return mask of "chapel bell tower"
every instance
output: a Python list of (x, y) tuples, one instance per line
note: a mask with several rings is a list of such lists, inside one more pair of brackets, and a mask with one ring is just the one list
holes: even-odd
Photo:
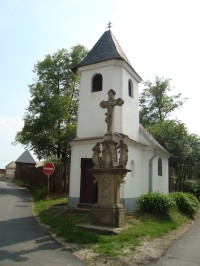
[(115, 108), (113, 127), (113, 132), (121, 133), (127, 135), (132, 139), (136, 141), (138, 140), (139, 125), (139, 106), (138, 102), (139, 100), (138, 85), (141, 81), (140, 77), (134, 70), (110, 29), (103, 34), (85, 58), (72, 70), (80, 76), (79, 103), (78, 114), (77, 137), (79, 139), (98, 137), (103, 136), (106, 131), (105, 115), (105, 111), (99, 106), (100, 102), (106, 98), (109, 90), (114, 90), (117, 96), (124, 100), (124, 105), (120, 108)]

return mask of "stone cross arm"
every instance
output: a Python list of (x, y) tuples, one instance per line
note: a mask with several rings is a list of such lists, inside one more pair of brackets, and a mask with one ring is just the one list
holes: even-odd
[(124, 101), (120, 98), (117, 99), (112, 101), (113, 102), (105, 101), (101, 101), (100, 106), (101, 107), (104, 109), (107, 108), (111, 107), (109, 108), (114, 108), (116, 106), (122, 106), (124, 103)]
[(100, 103), (100, 107), (104, 109), (106, 108), (107, 110), (106, 116), (106, 120), (105, 120), (107, 124), (107, 132), (108, 134), (112, 134), (112, 130), (113, 116), (113, 111), (115, 106), (121, 106), (125, 103), (124, 102), (121, 98), (115, 99), (115, 91), (111, 89), (108, 93), (108, 100), (106, 101), (101, 101)]

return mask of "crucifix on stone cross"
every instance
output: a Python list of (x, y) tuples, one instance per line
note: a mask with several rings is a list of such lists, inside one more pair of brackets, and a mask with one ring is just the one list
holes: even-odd
[(117, 106), (121, 106), (125, 103), (124, 102), (121, 98), (115, 99), (115, 95), (116, 95), (115, 91), (111, 89), (111, 90), (108, 91), (108, 101), (101, 101), (100, 103), (100, 107), (104, 109), (106, 108), (107, 109), (106, 118), (105, 120), (107, 124), (107, 134), (112, 134), (113, 126), (113, 119), (114, 107)]

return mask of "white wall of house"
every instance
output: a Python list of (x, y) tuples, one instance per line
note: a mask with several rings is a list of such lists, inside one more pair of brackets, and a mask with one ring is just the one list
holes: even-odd
[(10, 168), (12, 169), (7, 168), (6, 171), (6, 178), (9, 179), (13, 179), (14, 178), (15, 170), (15, 169)]
[(15, 170), (16, 166), (15, 162), (12, 162), (5, 167), (6, 171), (6, 178), (9, 179), (13, 179), (15, 174)]
[(0, 180), (4, 180), (6, 178), (6, 174), (5, 170), (1, 169), (0, 170)]

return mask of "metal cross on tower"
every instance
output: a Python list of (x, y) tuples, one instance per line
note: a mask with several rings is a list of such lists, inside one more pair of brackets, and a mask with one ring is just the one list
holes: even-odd
[(109, 32), (112, 26), (112, 24), (109, 20), (109, 24), (108, 22), (107, 27), (109, 30)]

